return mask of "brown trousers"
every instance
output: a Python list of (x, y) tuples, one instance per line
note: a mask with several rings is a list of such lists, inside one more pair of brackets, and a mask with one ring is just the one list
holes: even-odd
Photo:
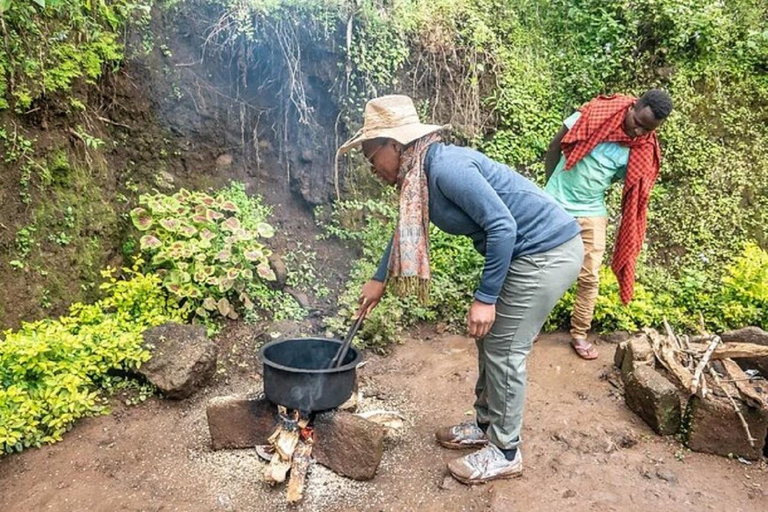
[(584, 246), (584, 260), (578, 278), (577, 292), (571, 319), (571, 334), (573, 338), (586, 339), (587, 333), (591, 327), (599, 286), (599, 273), (606, 247), (606, 235), (607, 217), (581, 217), (577, 218), (582, 230), (581, 234)]

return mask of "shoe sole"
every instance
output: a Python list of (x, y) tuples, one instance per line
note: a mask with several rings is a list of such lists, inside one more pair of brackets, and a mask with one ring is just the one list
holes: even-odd
[(499, 480), (503, 480), (517, 478), (522, 476), (522, 469), (521, 471), (505, 475), (500, 475), (484, 479), (476, 480), (466, 479), (458, 476), (448, 470), (454, 478), (463, 484), (470, 486), (484, 484), (492, 481)]
[(438, 443), (442, 446), (446, 448), (456, 450), (460, 450), (476, 448), (486, 446), (488, 442), (486, 441), (472, 444), (464, 443), (454, 443), (437, 439)]

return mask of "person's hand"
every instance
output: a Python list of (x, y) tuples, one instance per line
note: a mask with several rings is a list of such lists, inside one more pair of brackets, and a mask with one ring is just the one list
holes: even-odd
[(365, 313), (366, 315), (372, 311), (380, 301), (385, 291), (385, 283), (372, 279), (363, 285), (358, 301), (360, 306), (357, 312), (356, 316)]
[(468, 313), (468, 330), (469, 336), (478, 339), (484, 337), (490, 330), (495, 320), (495, 304), (486, 304), (475, 299)]

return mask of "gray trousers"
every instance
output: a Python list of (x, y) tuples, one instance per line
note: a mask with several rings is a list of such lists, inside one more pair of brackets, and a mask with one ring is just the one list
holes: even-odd
[(477, 340), (479, 367), (479, 375), (475, 389), (476, 395), (475, 410), (478, 423), (489, 424), (487, 434), (490, 441), (502, 450), (519, 446), (527, 378), (526, 361), (534, 340), (552, 309), (565, 292), (577, 279), (583, 260), (583, 245), (580, 235), (572, 239), (553, 249), (537, 254), (522, 256), (512, 261), (496, 305), (496, 319), (490, 331), (483, 339)]

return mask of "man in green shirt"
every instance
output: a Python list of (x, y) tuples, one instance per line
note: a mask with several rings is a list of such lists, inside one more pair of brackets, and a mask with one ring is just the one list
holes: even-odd
[[(630, 153), (643, 139), (647, 139), (659, 127), (673, 109), (671, 99), (666, 92), (659, 90), (650, 90), (637, 100), (624, 97), (624, 104), (618, 97), (598, 97), (581, 109), (585, 112), (590, 112), (591, 119), (582, 119), (582, 111), (577, 111), (565, 120), (561, 129), (551, 142), (546, 155), (545, 168), (548, 180), (545, 190), (569, 213), (575, 217), (581, 226), (585, 252), (584, 262), (578, 279), (578, 288), (571, 319), (572, 345), (579, 356), (585, 359), (595, 359), (598, 355), (596, 348), (587, 342), (587, 333), (591, 326), (599, 285), (599, 272), (606, 246), (606, 230), (608, 215), (604, 200), (605, 192), (611, 184), (626, 177)], [(578, 130), (588, 136), (594, 146), (570, 168), (566, 168), (566, 157), (563, 153), (563, 139), (581, 121)], [(597, 111), (600, 100), (606, 105), (611, 102), (630, 105), (617, 114), (622, 119), (617, 119), (614, 131), (607, 129), (608, 116)], [(584, 108), (595, 105), (592, 109)]]

